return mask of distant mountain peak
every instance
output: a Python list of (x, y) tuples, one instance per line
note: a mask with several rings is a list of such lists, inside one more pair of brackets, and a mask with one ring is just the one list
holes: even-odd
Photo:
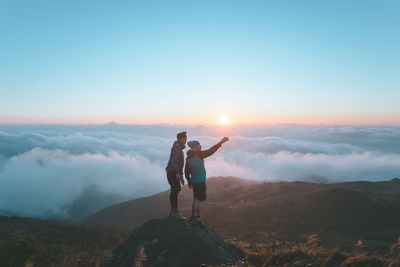
[(106, 125), (111, 125), (109, 126), (115, 125), (119, 125), (121, 124), (114, 121), (110, 121), (110, 122), (103, 124)]

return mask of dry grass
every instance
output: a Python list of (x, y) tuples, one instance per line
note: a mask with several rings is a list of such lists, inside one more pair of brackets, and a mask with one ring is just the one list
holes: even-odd
[(366, 246), (362, 241), (358, 241), (354, 246), (353, 251), (345, 252), (337, 248), (331, 249), (325, 248), (321, 246), (317, 235), (315, 234), (309, 236), (307, 241), (303, 242), (282, 242), (260, 243), (254, 244), (243, 242), (233, 242), (233, 244), (242, 249), (247, 254), (247, 258), (235, 266), (239, 267), (250, 266), (316, 266), (324, 267), (332, 266), (373, 267), (377, 266), (400, 267), (400, 260), (399, 256), (400, 248), (400, 238), (397, 243), (393, 245), (389, 252), (384, 256), (372, 255), (362, 249)]

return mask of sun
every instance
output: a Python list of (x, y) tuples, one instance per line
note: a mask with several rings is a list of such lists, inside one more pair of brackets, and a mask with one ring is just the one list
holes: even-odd
[(229, 124), (229, 120), (227, 116), (222, 116), (221, 118), (220, 116), (219, 123), (221, 126), (225, 126), (225, 125)]

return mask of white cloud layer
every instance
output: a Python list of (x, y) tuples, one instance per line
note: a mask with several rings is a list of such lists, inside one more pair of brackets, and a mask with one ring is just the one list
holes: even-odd
[(168, 159), (171, 145), (177, 132), (187, 129), (190, 139), (197, 139), (206, 147), (216, 143), (222, 135), (231, 135), (231, 140), (214, 156), (206, 160), (208, 176), (233, 176), (264, 181), (285, 180), (315, 180), (327, 182), (362, 180), (386, 180), (400, 176), (400, 127), (278, 125), (261, 127), (240, 127), (225, 129), (215, 127), (171, 125), (122, 125), (108, 124), (95, 126), (0, 126), (0, 214), (51, 218), (78, 219), (108, 205), (133, 198), (145, 196), (168, 189), (164, 168)]

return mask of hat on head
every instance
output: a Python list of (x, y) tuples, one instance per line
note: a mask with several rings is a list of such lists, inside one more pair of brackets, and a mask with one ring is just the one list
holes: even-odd
[(199, 141), (193, 140), (191, 141), (190, 141), (187, 143), (190, 148), (193, 149), (194, 149), (194, 147), (198, 144), (200, 144)]
[(182, 132), (181, 132), (177, 134), (177, 139), (183, 138), (187, 138), (186, 132), (187, 133), (186, 131)]

